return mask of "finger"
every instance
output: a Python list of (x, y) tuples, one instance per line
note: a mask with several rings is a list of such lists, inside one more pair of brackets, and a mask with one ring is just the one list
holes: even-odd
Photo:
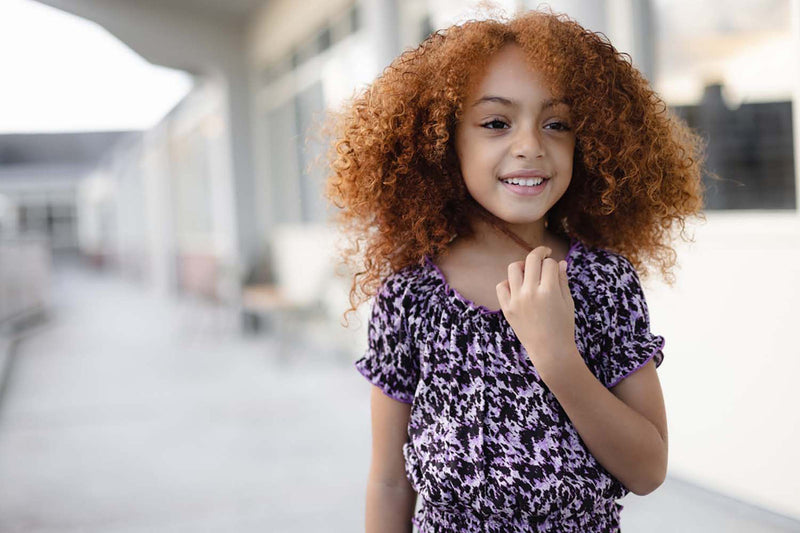
[(516, 261), (508, 265), (508, 283), (511, 294), (516, 294), (522, 286), (524, 277), (523, 269), (526, 264), (522, 261)]
[(551, 249), (545, 246), (539, 246), (528, 254), (525, 261), (525, 271), (524, 284), (530, 288), (534, 288), (540, 284), (542, 264), (543, 259), (552, 253)]
[[(542, 262), (541, 285), (544, 286), (551, 287), (554, 289), (560, 285), (559, 277), (559, 266), (557, 261), (551, 257), (546, 257)], [(556, 290), (560, 290), (560, 288)]]
[(567, 262), (563, 260), (559, 262), (559, 277), (561, 289), (562, 297), (567, 301), (571, 296), (569, 286), (569, 282), (567, 272)]
[(498, 299), (502, 309), (506, 309), (508, 301), (510, 297), (510, 291), (509, 284), (508, 280), (504, 280), (496, 285), (496, 291)]

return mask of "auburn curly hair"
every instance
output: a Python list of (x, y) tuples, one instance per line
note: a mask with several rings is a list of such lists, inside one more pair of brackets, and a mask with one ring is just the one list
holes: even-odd
[[(703, 140), (678, 119), (631, 64), (629, 55), (618, 53), (603, 34), (588, 31), (564, 15), (534, 10), (507, 20), (471, 21), (435, 32), (421, 44), (397, 57), (370, 86), (351, 100), (342, 112), (333, 116), (334, 136), (329, 155), (330, 173), (324, 195), (338, 208), (336, 221), (351, 239), (341, 255), (353, 275), (348, 313), (377, 292), (385, 276), (445, 250), (454, 235), (469, 237), (474, 215), (492, 216), (471, 198), (462, 179), (454, 147), (454, 133), (471, 80), (503, 46), (513, 42), (522, 47), (530, 63), (570, 107), (576, 138), (572, 179), (566, 192), (547, 214), (548, 230), (560, 236), (578, 238), (587, 244), (621, 253), (646, 277), (645, 259), (659, 267), (664, 279), (672, 285), (676, 254), (670, 243), (677, 225), (685, 241), (685, 219), (692, 214), (703, 218)], [(502, 222), (495, 218), (495, 226), (503, 230)]]

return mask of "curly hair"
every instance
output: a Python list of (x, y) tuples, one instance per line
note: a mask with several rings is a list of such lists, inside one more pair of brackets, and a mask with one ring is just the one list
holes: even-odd
[(685, 219), (692, 214), (703, 218), (703, 140), (671, 112), (632, 64), (628, 55), (617, 52), (604, 35), (589, 31), (564, 15), (533, 10), (508, 20), (476, 20), (435, 32), (416, 48), (403, 53), (369, 86), (334, 117), (334, 138), (329, 155), (330, 170), (325, 195), (338, 208), (335, 220), (351, 239), (341, 255), (353, 274), (348, 313), (377, 292), (385, 276), (445, 251), (454, 235), (469, 237), (473, 231), (469, 222), (482, 210), (466, 191), (454, 147), (454, 134), (469, 87), (491, 57), (509, 43), (520, 45), (530, 63), (569, 106), (576, 137), (572, 179), (566, 192), (546, 215), (549, 231), (624, 255), (646, 277), (645, 259), (659, 267), (664, 279), (672, 285), (676, 254), (670, 243), (676, 226), (685, 241)]

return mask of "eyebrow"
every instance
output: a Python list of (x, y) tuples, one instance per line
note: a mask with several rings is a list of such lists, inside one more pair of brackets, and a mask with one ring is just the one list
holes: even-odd
[[(518, 104), (516, 101), (502, 96), (487, 95), (482, 97), (473, 103), (472, 107), (485, 103), (497, 103), (508, 106), (517, 106)], [(565, 101), (556, 99), (547, 99), (542, 102), (542, 110), (560, 105), (568, 105)]]

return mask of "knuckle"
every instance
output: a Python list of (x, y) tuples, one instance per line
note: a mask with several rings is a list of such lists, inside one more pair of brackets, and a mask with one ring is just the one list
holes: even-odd
[(529, 299), (535, 296), (536, 291), (536, 287), (523, 286), (520, 291), (520, 295), (522, 298)]

